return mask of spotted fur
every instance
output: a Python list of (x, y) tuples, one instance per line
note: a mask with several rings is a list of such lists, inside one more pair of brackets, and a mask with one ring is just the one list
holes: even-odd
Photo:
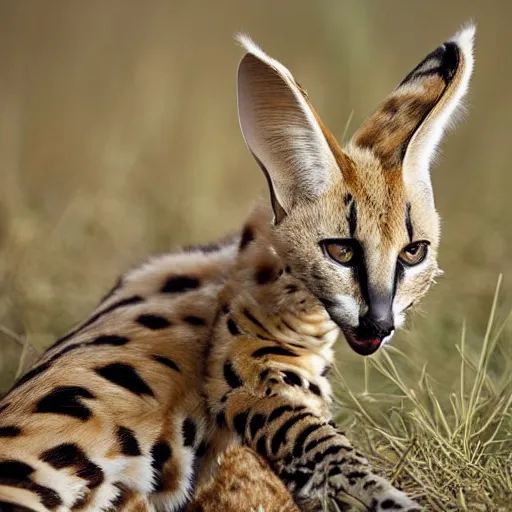
[[(124, 274), (89, 318), (54, 344), (0, 402), (0, 511), (182, 511), (198, 491), (195, 510), (213, 510), (205, 501), (212, 489), (224, 500), (249, 504), (241, 496), (251, 494), (241, 478), (236, 486), (226, 472), (254, 469), (263, 503), (272, 492), (284, 510), (296, 510), (290, 496), (305, 510), (320, 510), (322, 498), (329, 497), (344, 509), (346, 495), (373, 511), (420, 511), (417, 504), (372, 471), (366, 459), (331, 422), (330, 385), (326, 377), (333, 360), (333, 345), (341, 332), (358, 353), (369, 354), (388, 341), (409, 306), (425, 294), (437, 272), (438, 219), (433, 202), (427, 167), (441, 134), (466, 89), (472, 65), (470, 28), (429, 55), (405, 78), (390, 98), (368, 119), (343, 150), (316, 115), (306, 94), (286, 68), (244, 38), (247, 52), (239, 67), (238, 94), (241, 128), (249, 148), (269, 180), (271, 207), (258, 205), (238, 237), (157, 258)], [(404, 246), (420, 239), (429, 242), (429, 254), (415, 268), (405, 268), (397, 259)], [(350, 267), (335, 263), (326, 251), (325, 241), (350, 243), (355, 261)], [(223, 459), (217, 480), (210, 480)], [(281, 481), (291, 494), (284, 493)]]

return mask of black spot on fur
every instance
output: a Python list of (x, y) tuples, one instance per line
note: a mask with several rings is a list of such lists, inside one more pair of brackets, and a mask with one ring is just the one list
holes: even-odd
[(224, 362), (223, 371), (224, 378), (228, 385), (232, 388), (237, 388), (243, 386), (243, 381), (242, 379), (233, 367), (232, 362), (228, 360)]
[(304, 451), (306, 453), (316, 448), (317, 446), (326, 441), (332, 439), (336, 437), (336, 434), (330, 434), (328, 435), (314, 439), (305, 446)]
[(95, 397), (92, 393), (85, 388), (77, 386), (61, 386), (56, 388), (46, 395), (36, 404), (34, 412), (39, 413), (50, 413), (71, 416), (86, 422), (92, 415), (91, 410), (82, 402), (81, 398), (94, 399)]
[(390, 510), (394, 509), (395, 510), (400, 510), (402, 509), (401, 505), (397, 504), (393, 499), (385, 499), (380, 505), (381, 508), (386, 510)]
[(52, 511), (63, 503), (60, 497), (54, 490), (31, 481), (30, 476), (35, 470), (32, 466), (16, 460), (0, 461), (0, 484), (27, 490), (37, 494), (43, 506)]
[(152, 330), (158, 330), (166, 328), (170, 326), (171, 324), (167, 319), (161, 316), (150, 314), (142, 314), (137, 317), (136, 322), (145, 327)]
[(157, 355), (153, 355), (152, 358), (156, 361), (178, 372), (180, 372), (181, 371), (177, 363), (175, 362), (171, 359), (165, 356)]
[(240, 331), (237, 325), (232, 318), (228, 318), (227, 321), (227, 327), (231, 335), (235, 336), (240, 334)]
[(122, 363), (112, 363), (105, 366), (96, 368), (95, 370), (97, 374), (117, 385), (126, 389), (137, 395), (142, 395), (155, 396), (152, 390), (148, 385), (140, 376), (134, 368), (130, 365)]
[(297, 292), (298, 291), (298, 287), (297, 286), (293, 284), (290, 284), (285, 286), (285, 290), (287, 294), (292, 294)]
[(18, 436), (22, 432), (21, 428), (11, 425), (8, 426), (0, 427), (0, 438), (3, 437), (14, 437)]
[(10, 479), (16, 481), (23, 481), (28, 479), (30, 475), (34, 472), (34, 468), (28, 464), (15, 460), (8, 460), (4, 461), (0, 461), (0, 479)]
[(254, 240), (254, 234), (252, 230), (249, 226), (246, 226), (243, 231), (242, 234), (240, 242), (239, 249), (240, 251), (246, 248), (246, 247), (250, 242)]
[(318, 385), (315, 384), (311, 382), (309, 384), (309, 390), (316, 395), (321, 396), (321, 391)]
[(0, 501), (0, 511), (3, 512), (35, 512), (35, 510), (21, 505), (10, 503), (4, 501)]
[(344, 203), (346, 206), (351, 202), (353, 198), (352, 194), (348, 193), (346, 193), (343, 199)]
[(367, 476), (367, 472), (358, 471), (354, 471), (347, 474), (346, 477), (349, 481), (350, 486), (351, 485), (355, 485), (359, 479), (363, 478)]
[(90, 317), (86, 322), (72, 331), (68, 333), (63, 337), (58, 340), (51, 348), (61, 344), (76, 334), (94, 323), (102, 317), (115, 310), (123, 307), (138, 304), (144, 301), (141, 296), (135, 295), (118, 301), (114, 303)]
[(69, 443), (65, 443), (57, 446), (44, 452), (40, 455), (40, 459), (53, 467), (57, 469), (72, 467), (76, 468), (76, 475), (88, 482), (87, 486), (91, 489), (98, 487), (104, 480), (104, 474), (100, 467), (88, 459), (84, 452), (75, 444)]
[(378, 483), (374, 480), (367, 480), (363, 485), (363, 489), (368, 490), (368, 489), (376, 486), (377, 484)]
[(168, 443), (164, 441), (160, 441), (154, 445), (151, 450), (152, 464), (153, 470), (154, 468), (155, 478), (154, 491), (159, 491), (163, 490), (164, 486), (163, 477), (163, 468), (168, 459), (171, 457), (172, 453), (171, 449)]
[(178, 293), (182, 293), (190, 291), (196, 289), (200, 287), (200, 282), (197, 278), (189, 276), (172, 276), (165, 282), (160, 291), (163, 293), (173, 294)]
[(266, 416), (262, 414), (256, 413), (251, 417), (250, 424), (249, 423), (250, 435), (252, 439), (254, 439), (260, 429), (264, 427), (266, 419)]
[(196, 451), (196, 457), (201, 458), (205, 456), (209, 449), (209, 444), (204, 441), (202, 441), (199, 445)]
[(17, 388), (39, 375), (43, 373), (50, 368), (50, 362), (46, 362), (32, 369), (25, 374), (19, 379), (15, 383), (11, 389), (11, 391)]
[(124, 345), (130, 341), (127, 337), (116, 335), (103, 335), (98, 337), (89, 344), (94, 345), (105, 345), (120, 346)]
[(268, 367), (260, 372), (260, 380), (264, 381), (267, 377), (270, 372), (270, 370)]
[(335, 466), (330, 469), (328, 473), (328, 477), (332, 477), (338, 475), (342, 473), (341, 468), (340, 468), (337, 466)]
[(298, 354), (286, 348), (277, 346), (266, 346), (268, 347), (263, 347), (256, 350), (252, 353), (252, 357), (257, 358), (261, 358), (267, 355), (276, 355), (283, 356), (298, 357)]
[(186, 418), (183, 423), (182, 427), (182, 431), (183, 439), (184, 446), (192, 446), (195, 444), (197, 429), (195, 422), (191, 418)]
[(249, 412), (245, 411), (234, 416), (233, 421), (233, 425), (236, 432), (243, 438), (245, 438), (245, 433), (248, 417), (248, 413)]
[(267, 332), (265, 328), (258, 319), (253, 316), (249, 310), (245, 309), (243, 311), (244, 316), (251, 322), (258, 327), (266, 332)]
[(293, 411), (294, 409), (295, 408), (289, 405), (283, 405), (285, 406), (280, 406), (273, 410), (269, 416), (268, 421), (269, 422), (271, 422), (283, 415), (284, 413)]
[(221, 310), (222, 314), (226, 314), (230, 312), (230, 306), (228, 304), (224, 304), (223, 306), (222, 304)]
[(302, 384), (302, 380), (300, 376), (296, 373), (292, 371), (283, 371), (284, 377), (284, 382), (289, 385), (296, 386), (301, 386)]
[(277, 276), (276, 270), (271, 266), (262, 266), (256, 270), (255, 276), (255, 280), (257, 284), (261, 285), (268, 284), (276, 280)]
[(217, 413), (216, 418), (216, 422), (218, 427), (222, 428), (226, 426), (226, 421), (225, 412), (223, 411), (221, 411)]
[(311, 416), (311, 413), (306, 412), (291, 417), (285, 422), (281, 426), (274, 435), (271, 441), (271, 449), (273, 454), (277, 454), (279, 448), (287, 442), (286, 436), (289, 430), (297, 423), (303, 419), (307, 417)]
[(300, 490), (303, 487), (308, 483), (311, 478), (312, 474), (311, 472), (298, 469), (298, 470), (292, 472), (285, 470), (279, 472), (280, 478), (286, 483), (293, 482), (296, 491)]
[(121, 454), (128, 456), (137, 456), (141, 455), (141, 451), (133, 430), (123, 426), (119, 426), (116, 433), (121, 447)]
[(191, 325), (196, 326), (203, 326), (207, 325), (207, 321), (204, 319), (200, 317), (192, 315), (188, 315), (190, 316), (184, 316), (183, 321)]

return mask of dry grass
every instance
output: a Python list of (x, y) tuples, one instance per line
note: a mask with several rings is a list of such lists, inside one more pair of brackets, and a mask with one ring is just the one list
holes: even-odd
[[(168, 250), (172, 245), (211, 240), (240, 225), (254, 198), (264, 189), (264, 182), (243, 143), (236, 118), (234, 75), (240, 53), (230, 36), (243, 29), (292, 69), (329, 127), (341, 138), (351, 111), (353, 115), (347, 136), (423, 55), (471, 17), (478, 23), (475, 78), (469, 99), (471, 114), (443, 147), (443, 157), (433, 171), (437, 205), (444, 219), (440, 263), (446, 274), (423, 304), (423, 310), (395, 340), (391, 363), (384, 355), (364, 363), (341, 343), (338, 361), (344, 383), (338, 394), (365, 425), (370, 436), (360, 441), (376, 449), (375, 462), (392, 474), (402, 453), (409, 451), (398, 477), (419, 496), (431, 487), (433, 506), (439, 507), (440, 492), (461, 510), (478, 510), (471, 489), (492, 489), (488, 511), (497, 510), (500, 487), (510, 488), (510, 474), (497, 472), (505, 458), (489, 455), (505, 448), (495, 441), (510, 435), (510, 416), (503, 411), (511, 391), (512, 325), (503, 323), (512, 306), (512, 230), (509, 113), (512, 109), (511, 2), (467, 0), (417, 2), (360, 0), (269, 0), (198, 2), (115, 0), (25, 0), (21, 2), (0, 2), (0, 353), (0, 390), (6, 389), (40, 352), (74, 323), (83, 318), (124, 269), (149, 254)], [(485, 331), (496, 275), (505, 274), (492, 325), (504, 327), (498, 341)], [(494, 441), (486, 446), (500, 416), (504, 419)], [(484, 374), (478, 360), (485, 339)], [(472, 396), (472, 382), (481, 382)], [(468, 319), (460, 339), (463, 317)]]
[[(336, 404), (344, 411), (349, 409), (354, 417), (351, 430), (376, 467), (433, 512), (460, 511), (508, 511), (512, 498), (512, 372), (497, 374), (492, 370), (494, 360), (500, 357), (499, 343), (509, 319), (496, 327), (495, 319), (501, 277), (493, 301), (486, 332), (478, 355), (473, 354), (466, 346), (466, 330), (464, 325), (459, 342), (455, 347), (460, 357), (460, 366), (451, 370), (452, 386), (444, 388), (429, 375), (426, 363), (418, 369), (412, 360), (397, 349), (382, 351), (380, 356), (365, 360), (364, 367), (368, 382), (368, 373), (375, 373), (393, 387), (389, 392), (375, 392), (371, 389), (379, 389), (378, 383), (359, 393), (355, 393), (340, 373)], [(508, 367), (512, 366), (512, 360), (508, 358)]]

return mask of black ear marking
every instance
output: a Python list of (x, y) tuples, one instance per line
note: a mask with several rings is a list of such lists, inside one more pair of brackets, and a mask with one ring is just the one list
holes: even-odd
[[(459, 50), (455, 42), (449, 41), (440, 46), (429, 54), (404, 78), (399, 87), (411, 81), (421, 77), (438, 76), (442, 77), (446, 85), (450, 83), (455, 75), (460, 63), (460, 57)], [(438, 65), (429, 68), (425, 68), (426, 63), (434, 62)]]

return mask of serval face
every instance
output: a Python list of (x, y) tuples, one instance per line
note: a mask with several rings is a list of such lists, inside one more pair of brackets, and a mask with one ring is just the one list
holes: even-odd
[(403, 80), (395, 90), (363, 124), (345, 147), (341, 148), (315, 112), (307, 95), (284, 66), (268, 56), (249, 39), (242, 36), (241, 41), (248, 52), (240, 64), (238, 78), (238, 96), (240, 123), (247, 145), (268, 180), (274, 217), (272, 229), (273, 244), (281, 259), (289, 264), (292, 273), (304, 283), (342, 331), (350, 346), (359, 354), (370, 355), (391, 339), (396, 328), (403, 324), (406, 311), (423, 297), (440, 272), (437, 261), (440, 230), (429, 173), (430, 164), (445, 129), (451, 122), (466, 91), (473, 66), (472, 43), (474, 31), (470, 27), (428, 55)]

